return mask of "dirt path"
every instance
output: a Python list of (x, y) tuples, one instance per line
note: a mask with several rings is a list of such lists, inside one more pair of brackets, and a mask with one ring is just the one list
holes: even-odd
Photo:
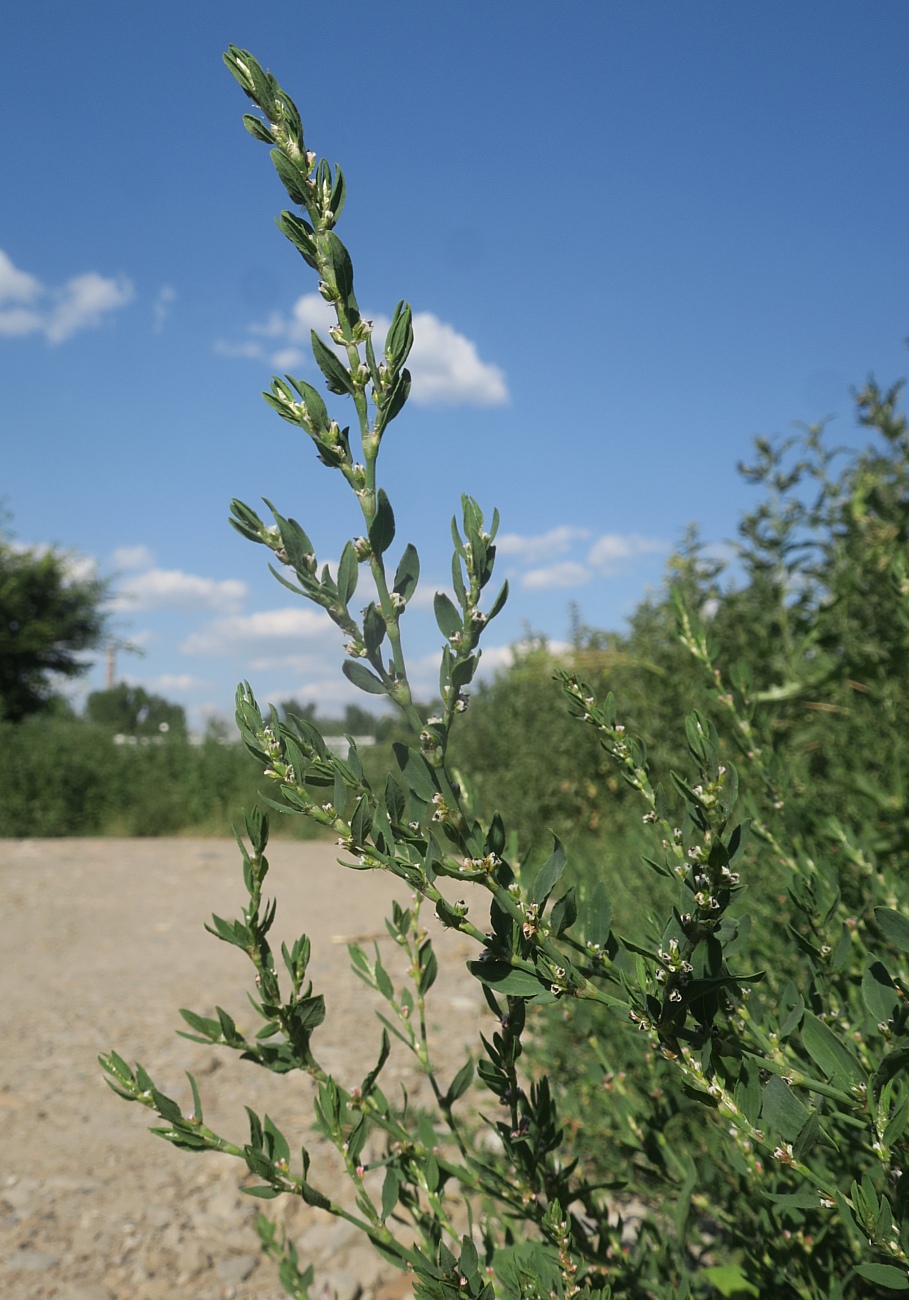
[[(245, 994), (251, 986), (244, 956), (202, 930), (211, 913), (238, 916), (243, 896), (237, 849), (227, 840), (100, 840), (0, 841), (0, 1025), (0, 1294), (13, 1300), (130, 1300), (135, 1297), (278, 1299), (282, 1294), (273, 1267), (261, 1258), (253, 1224), (260, 1204), (238, 1192), (245, 1168), (225, 1156), (183, 1154), (146, 1132), (152, 1113), (121, 1101), (104, 1084), (96, 1056), (109, 1048), (147, 1067), (158, 1085), (190, 1110), (187, 1069), (198, 1077), (207, 1122), (233, 1140), (247, 1140), (243, 1104), (271, 1114), (294, 1148), (305, 1140), (313, 1156), (312, 1181), (337, 1180), (334, 1150), (312, 1136), (310, 1081), (272, 1076), (222, 1049), (208, 1049), (176, 1036), (180, 1006), (211, 1015), (216, 1002), (232, 1013), (241, 1029), (256, 1027)], [(375, 998), (350, 972), (344, 937), (377, 937), (384, 961), (397, 976), (402, 963), (382, 924), (394, 896), (406, 903), (407, 894), (394, 879), (340, 869), (333, 846), (278, 843), (271, 848), (269, 885), (280, 901), (274, 937), (291, 939), (304, 929), (313, 939), (312, 977), (329, 1013), (314, 1042), (321, 1061), (349, 1087), (375, 1064), (380, 1037)], [(317, 1295), (325, 1282), (343, 1300), (393, 1300), (409, 1291), (405, 1278), (384, 1267), (356, 1235), (324, 1214), (283, 1198), (266, 1204), (317, 1269)], [(462, 972), (471, 948), (427, 917), (440, 957), (441, 976), (432, 996), (433, 1027), (444, 1059), (456, 1069), (483, 1013), (479, 987)], [(386, 1068), (385, 1090), (402, 1081), (413, 1096), (420, 1084), (402, 1046)]]

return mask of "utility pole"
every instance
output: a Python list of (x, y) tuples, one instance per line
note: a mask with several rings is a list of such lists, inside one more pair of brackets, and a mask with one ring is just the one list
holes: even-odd
[(106, 649), (106, 688), (109, 692), (115, 688), (115, 673), (116, 647), (112, 642)]

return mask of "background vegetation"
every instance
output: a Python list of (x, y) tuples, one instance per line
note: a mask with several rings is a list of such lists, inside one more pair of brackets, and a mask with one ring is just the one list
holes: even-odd
[[(627, 862), (644, 843), (636, 802), (591, 730), (578, 726), (568, 713), (554, 671), (569, 666), (601, 693), (615, 692), (630, 730), (643, 739), (655, 779), (668, 784), (670, 771), (685, 765), (685, 744), (676, 719), (692, 707), (711, 714), (725, 743), (731, 743), (731, 716), (717, 709), (710, 681), (679, 637), (678, 601), (701, 614), (714, 662), (748, 699), (762, 746), (780, 768), (790, 819), (812, 832), (828, 818), (871, 830), (875, 848), (891, 853), (906, 848), (907, 626), (893, 615), (893, 584), (907, 581), (904, 552), (909, 513), (909, 445), (898, 385), (885, 392), (872, 382), (855, 395), (859, 428), (872, 430), (875, 439), (859, 449), (834, 448), (820, 426), (778, 443), (757, 439), (753, 464), (738, 467), (755, 484), (759, 500), (742, 522), (737, 547), (709, 548), (692, 529), (668, 564), (663, 588), (640, 602), (624, 632), (598, 630), (575, 615), (568, 655), (556, 656), (541, 636), (516, 648), (513, 666), (476, 687), (469, 710), (452, 736), (451, 757), (482, 816), (498, 810), (519, 835), (522, 856), (548, 851), (552, 831), (572, 847), (582, 869), (597, 874), (610, 862)], [(201, 743), (191, 744), (182, 707), (127, 684), (90, 695), (81, 718), (52, 689), (84, 668), (84, 650), (98, 645), (105, 632), (102, 583), (73, 579), (60, 552), (29, 556), (0, 541), (0, 586), (5, 640), (0, 648), (0, 835), (225, 833), (262, 786), (254, 764), (230, 730), (213, 725)], [(278, 712), (315, 721), (325, 736), (371, 736), (377, 743), (361, 751), (368, 775), (392, 767), (391, 743), (400, 737), (395, 719), (349, 705), (343, 718), (318, 718), (315, 706), (287, 699)], [(302, 834), (296, 818), (279, 820), (280, 828)], [(619, 894), (635, 879), (623, 870)]]

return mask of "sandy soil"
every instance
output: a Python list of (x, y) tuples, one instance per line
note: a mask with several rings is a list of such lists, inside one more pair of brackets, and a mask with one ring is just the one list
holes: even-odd
[[(251, 970), (243, 955), (203, 931), (209, 915), (238, 916), (243, 898), (238, 851), (228, 840), (106, 840), (0, 841), (0, 1024), (0, 1294), (13, 1300), (129, 1300), (134, 1297), (275, 1299), (283, 1294), (271, 1264), (261, 1257), (253, 1223), (261, 1203), (239, 1193), (246, 1169), (226, 1156), (184, 1154), (146, 1132), (152, 1113), (119, 1100), (106, 1086), (95, 1057), (110, 1048), (148, 1068), (159, 1087), (191, 1110), (187, 1069), (198, 1077), (207, 1122), (233, 1140), (246, 1141), (245, 1103), (272, 1116), (292, 1144), (306, 1142), (313, 1156), (312, 1181), (339, 1189), (335, 1152), (312, 1134), (310, 1081), (270, 1075), (224, 1049), (209, 1049), (176, 1036), (180, 1006), (211, 1016), (216, 1002), (231, 1012), (242, 1030), (256, 1027), (246, 996)], [(314, 943), (310, 975), (328, 1003), (328, 1018), (313, 1041), (320, 1058), (342, 1083), (352, 1087), (375, 1064), (380, 1036), (376, 999), (350, 971), (344, 939), (378, 940), (385, 964), (397, 976), (401, 956), (382, 925), (393, 897), (408, 901), (400, 883), (375, 874), (343, 871), (332, 846), (280, 842), (272, 846), (269, 885), (280, 902), (274, 937), (291, 939), (304, 929)], [(406, 1278), (383, 1265), (347, 1226), (287, 1198), (265, 1204), (317, 1269), (316, 1295), (337, 1293), (339, 1300), (394, 1300), (409, 1291)], [(445, 933), (428, 917), (443, 971), (432, 996), (433, 1027), (443, 1062), (456, 1069), (483, 1013), (480, 989), (462, 970), (471, 949), (460, 936)], [(414, 1095), (420, 1080), (401, 1046), (382, 1076), (386, 1092), (400, 1080)]]

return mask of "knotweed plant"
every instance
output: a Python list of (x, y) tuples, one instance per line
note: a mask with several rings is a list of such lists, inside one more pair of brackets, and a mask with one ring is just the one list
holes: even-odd
[[(237, 500), (230, 521), (243, 536), (272, 552), (277, 581), (323, 609), (347, 637), (342, 671), (355, 686), (396, 706), (412, 737), (394, 748), (397, 769), (379, 789), (367, 779), (353, 740), (343, 759), (329, 749), (311, 720), (262, 713), (248, 684), (236, 694), (241, 738), (274, 786), (269, 808), (313, 821), (336, 837), (342, 869), (385, 872), (401, 880), (417, 901), (386, 922), (409, 959), (409, 986), (397, 987), (379, 958), (352, 946), (353, 970), (385, 1001), (385, 1022), (428, 1077), (436, 1112), (416, 1112), (388, 1097), (380, 1084), (392, 1040), (384, 1029), (379, 1059), (363, 1080), (339, 1080), (320, 1064), (317, 1038), (327, 1007), (307, 976), (310, 940), (270, 947), (277, 902), (266, 900), (268, 817), (258, 809), (248, 814), (240, 843), (246, 900), (239, 919), (213, 918), (211, 932), (251, 961), (259, 1029), (250, 1035), (227, 1013), (181, 1012), (193, 1040), (226, 1048), (277, 1074), (305, 1073), (315, 1082), (315, 1126), (339, 1151), (352, 1191), (311, 1182), (308, 1150), (294, 1153), (276, 1123), (249, 1110), (249, 1135), (227, 1137), (208, 1128), (194, 1079), (191, 1114), (113, 1051), (100, 1059), (115, 1092), (157, 1113), (156, 1134), (185, 1151), (221, 1151), (239, 1160), (257, 1181), (244, 1189), (255, 1197), (293, 1196), (354, 1224), (390, 1264), (410, 1272), (416, 1296), (429, 1300), (572, 1297), (803, 1296), (835, 1300), (909, 1290), (909, 1213), (903, 1175), (909, 1153), (909, 926), (898, 876), (849, 830), (828, 822), (826, 838), (808, 839), (787, 812), (786, 778), (762, 739), (760, 703), (724, 679), (698, 616), (680, 604), (680, 636), (709, 683), (715, 718), (694, 711), (685, 724), (690, 766), (666, 787), (652, 784), (644, 744), (626, 731), (611, 693), (601, 701), (569, 665), (560, 680), (579, 727), (591, 728), (636, 797), (653, 845), (644, 862), (670, 887), (670, 902), (627, 937), (612, 929), (608, 879), (564, 885), (567, 857), (559, 841), (535, 872), (520, 869), (502, 816), (479, 821), (448, 759), (449, 740), (478, 667), (482, 634), (506, 601), (505, 585), (490, 599), (498, 520), (465, 495), (453, 528), (452, 592), (433, 599), (442, 641), (438, 712), (425, 722), (413, 699), (401, 632), (421, 571), (414, 546), (396, 547), (395, 511), (377, 472), (382, 444), (411, 391), (412, 308), (398, 302), (383, 340), (358, 310), (351, 256), (335, 232), (347, 198), (343, 173), (309, 150), (294, 102), (248, 52), (231, 46), (224, 62), (261, 115), (243, 117), (248, 133), (265, 144), (294, 207), (277, 220), (335, 313), (327, 338), (312, 332), (312, 352), (332, 402), (302, 378), (276, 376), (265, 398), (279, 416), (311, 439), (321, 465), (344, 478), (352, 494), (352, 534), (333, 573), (299, 523), (269, 503), (271, 523)], [(440, 1076), (425, 1027), (438, 961), (420, 919), (421, 905), (476, 946), (463, 977), (480, 981), (490, 1017), (476, 1050), (451, 1077)], [(550, 1016), (571, 1023), (583, 1010), (587, 1027), (575, 1042), (601, 1080), (596, 1149), (559, 1123), (559, 1087), (523, 1047), (526, 1027)], [(263, 1214), (259, 1233), (289, 1295), (307, 1296), (313, 1272)], [(789, 881), (777, 925), (743, 911), (743, 891), (771, 864)], [(486, 892), (489, 921), (468, 916), (463, 883)], [(906, 619), (905, 555), (892, 583), (894, 618)], [(351, 608), (358, 589), (368, 588), (366, 608)]]

